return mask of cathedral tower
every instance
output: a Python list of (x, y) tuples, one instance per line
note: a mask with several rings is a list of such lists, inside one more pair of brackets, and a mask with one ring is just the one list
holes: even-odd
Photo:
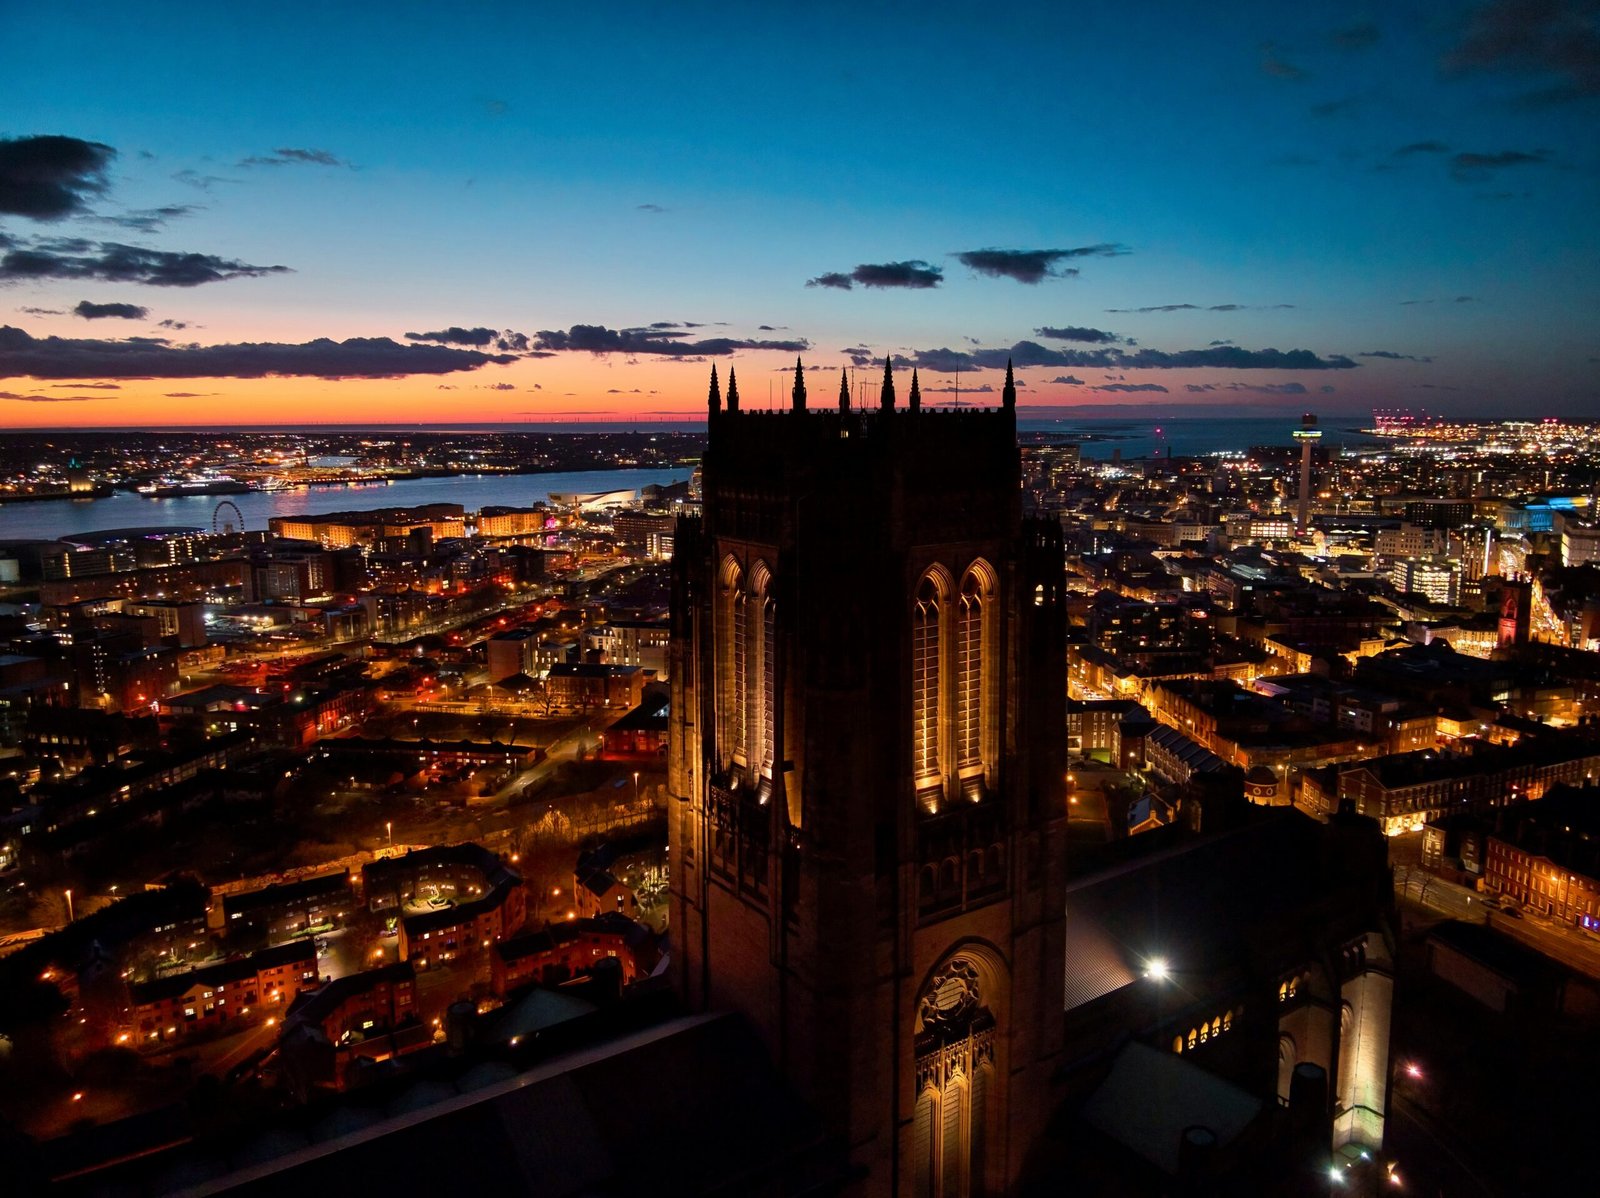
[(1063, 557), (1059, 526), (1021, 515), (1014, 400), (995, 410), (897, 409), (889, 363), (878, 408), (808, 409), (800, 368), (790, 410), (750, 413), (710, 398), (702, 517), (680, 523), (673, 562), (670, 849), (675, 980), (692, 1009), (738, 1009), (760, 1033), (782, 1072), (823, 1118), (865, 1193), (965, 1198), (1005, 1192), (1050, 1109), (1048, 1082), (1062, 1036), (1064, 763)]

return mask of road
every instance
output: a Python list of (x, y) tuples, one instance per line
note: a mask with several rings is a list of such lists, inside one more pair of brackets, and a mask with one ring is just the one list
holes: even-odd
[(1450, 882), (1417, 868), (1398, 865), (1395, 869), (1395, 888), (1397, 896), (1409, 899), (1453, 918), (1480, 923), (1485, 922), (1489, 908), (1479, 896), (1469, 889)]
[(1484, 924), (1573, 969), (1600, 979), (1600, 939), (1573, 927), (1557, 923), (1544, 916), (1524, 911), (1517, 916), (1509, 915), (1469, 889), (1410, 866), (1397, 866), (1394, 871), (1396, 894), (1449, 917)]
[(606, 717), (593, 717), (545, 746), (544, 756), (536, 764), (521, 771), (499, 789), (489, 802), (497, 805), (504, 804), (513, 795), (542, 780), (561, 763), (574, 760), (580, 748), (597, 751), (600, 745), (600, 734), (603, 729), (592, 726), (598, 724), (608, 725), (614, 720)]
[(1600, 979), (1600, 943), (1591, 936), (1576, 929), (1557, 924), (1546, 917), (1525, 913), (1519, 918), (1508, 918), (1504, 912), (1491, 909), (1487, 922), (1490, 927), (1514, 937), (1530, 947), (1588, 976)]

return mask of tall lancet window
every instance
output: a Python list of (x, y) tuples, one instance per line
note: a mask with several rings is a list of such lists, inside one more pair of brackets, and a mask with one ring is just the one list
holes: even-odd
[(765, 564), (759, 562), (751, 568), (746, 636), (746, 722), (748, 730), (748, 765), (753, 778), (770, 777), (773, 758), (775, 690), (775, 655), (774, 614), (770, 573)]
[(762, 658), (762, 716), (763, 737), (758, 758), (761, 771), (767, 778), (772, 778), (777, 734), (776, 717), (776, 601), (768, 593), (762, 601), (762, 623), (763, 635)]
[(993, 597), (994, 593), (987, 567), (981, 562), (975, 564), (963, 577), (956, 609), (956, 710), (957, 768), (962, 779), (980, 776), (992, 757), (993, 734), (992, 725)]
[(746, 624), (746, 599), (743, 574), (737, 562), (731, 557), (724, 562), (720, 600), (721, 606), (717, 652), (719, 677), (721, 741), (725, 757), (737, 765), (745, 765), (747, 758), (748, 634)]
[(937, 792), (942, 779), (940, 744), (942, 716), (941, 619), (944, 594), (937, 578), (931, 574), (923, 577), (916, 594), (912, 615), (912, 728), (914, 784), (919, 792)]

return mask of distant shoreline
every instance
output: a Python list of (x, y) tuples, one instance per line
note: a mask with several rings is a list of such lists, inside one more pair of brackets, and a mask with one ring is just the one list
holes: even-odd
[[(298, 492), (340, 489), (368, 489), (424, 479), (519, 477), (547, 474), (595, 473), (661, 469), (667, 471), (689, 468), (694, 464), (688, 460), (673, 463), (653, 464), (538, 467), (498, 470), (461, 471), (427, 468), (381, 476), (310, 483), (277, 489), (249, 488), (241, 492), (216, 492), (219, 501), (238, 495), (286, 495)], [(57, 494), (0, 495), (0, 505), (58, 501), (87, 502), (113, 498), (118, 494), (138, 495), (137, 489), (130, 487), (114, 487), (101, 494), (89, 495), (64, 492)], [(210, 497), (211, 493), (197, 491), (191, 496), (142, 496), (156, 502), (193, 497)]]

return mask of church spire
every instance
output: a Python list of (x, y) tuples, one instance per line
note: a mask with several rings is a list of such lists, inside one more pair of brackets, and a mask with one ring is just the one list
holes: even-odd
[(850, 407), (850, 399), (848, 377), (847, 371), (841, 367), (841, 382), (839, 396), (839, 414), (844, 415), (848, 414)]
[(911, 411), (920, 411), (921, 398), (917, 370), (914, 366), (909, 398), (909, 407)]
[(736, 413), (739, 409), (739, 399), (738, 395), (735, 369), (730, 366), (727, 400), (727, 411)]
[(804, 367), (801, 359), (797, 357), (792, 397), (792, 407), (795, 412), (802, 412), (806, 410), (806, 389), (804, 377)]
[(886, 356), (884, 376), (881, 393), (880, 406), (882, 410), (887, 411), (892, 410), (895, 404), (895, 392), (892, 371), (892, 355)]
[(1014, 409), (1016, 405), (1016, 388), (1014, 380), (1012, 361), (1008, 359), (1007, 369), (1002, 398), (1002, 406), (1006, 409)]
[(713, 362), (710, 380), (708, 402), (709, 412), (713, 414), (720, 412), (722, 404), (720, 388), (716, 366)]

